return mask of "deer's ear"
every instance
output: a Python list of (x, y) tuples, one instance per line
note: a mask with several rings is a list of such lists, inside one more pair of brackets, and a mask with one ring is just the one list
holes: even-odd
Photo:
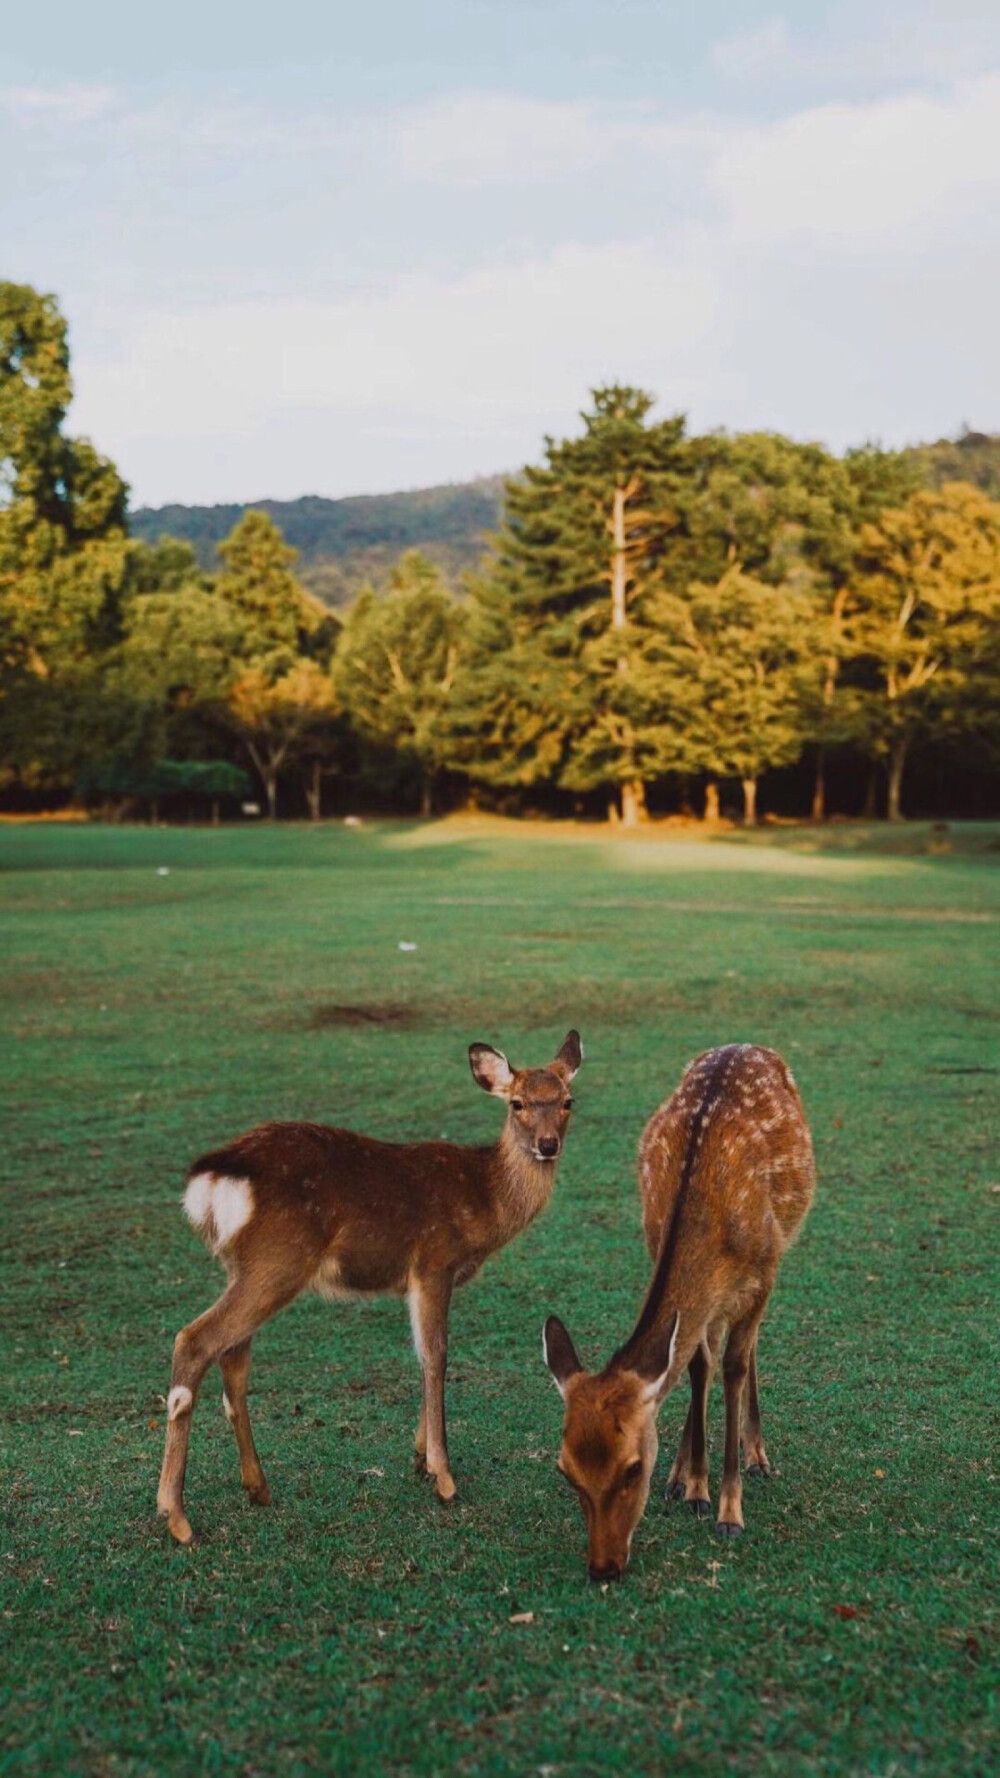
[(584, 1053), (579, 1033), (574, 1029), (570, 1029), (557, 1054), (554, 1064), (568, 1082), (574, 1078), (583, 1060)]
[(659, 1400), (666, 1386), (668, 1376), (676, 1354), (680, 1318), (677, 1310), (672, 1321), (653, 1338), (648, 1341), (642, 1365), (635, 1367), (644, 1385), (643, 1398), (646, 1402)]
[(555, 1316), (548, 1316), (543, 1328), (542, 1341), (544, 1359), (561, 1394), (565, 1397), (566, 1385), (571, 1377), (581, 1371), (582, 1367), (569, 1334), (561, 1320)]
[(469, 1047), (469, 1062), (475, 1080), (486, 1091), (497, 1096), (506, 1096), (514, 1080), (514, 1073), (503, 1053), (486, 1044), (476, 1043)]

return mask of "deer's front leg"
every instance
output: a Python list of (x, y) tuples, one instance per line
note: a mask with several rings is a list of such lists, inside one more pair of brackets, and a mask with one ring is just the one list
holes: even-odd
[(703, 1341), (694, 1352), (688, 1366), (691, 1389), (691, 1401), (676, 1458), (668, 1479), (667, 1495), (685, 1500), (698, 1517), (708, 1516), (711, 1510), (709, 1491), (706, 1427), (706, 1410), (712, 1370), (712, 1355), (707, 1341)]
[(730, 1332), (723, 1362), (725, 1402), (725, 1448), (724, 1471), (716, 1529), (721, 1536), (738, 1537), (744, 1529), (742, 1506), (742, 1482), (740, 1472), (740, 1445), (744, 1393), (760, 1317), (759, 1313), (737, 1324)]
[(409, 1297), (414, 1338), (423, 1373), (423, 1405), (417, 1435), (417, 1454), (419, 1460), (421, 1432), (424, 1438), (424, 1456), (427, 1473), (434, 1478), (438, 1498), (446, 1503), (454, 1497), (456, 1490), (449, 1466), (446, 1433), (444, 1390), (447, 1359), (447, 1328), (452, 1286), (451, 1273), (437, 1273), (411, 1282)]

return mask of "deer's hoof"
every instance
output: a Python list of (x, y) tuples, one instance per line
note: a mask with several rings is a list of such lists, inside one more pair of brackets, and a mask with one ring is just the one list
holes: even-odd
[(271, 1491), (265, 1480), (258, 1485), (248, 1486), (246, 1490), (248, 1499), (253, 1506), (264, 1507), (270, 1507), (273, 1499)]
[(769, 1466), (759, 1463), (753, 1463), (747, 1467), (745, 1473), (748, 1478), (760, 1480), (769, 1478), (771, 1473)]
[(706, 1518), (711, 1515), (712, 1509), (710, 1500), (698, 1498), (689, 1501), (688, 1503), (693, 1514), (699, 1518)]
[(666, 1499), (683, 1499), (685, 1494), (685, 1485), (683, 1481), (675, 1480), (667, 1483), (665, 1494)]
[(450, 1505), (456, 1497), (457, 1491), (456, 1486), (452, 1478), (450, 1476), (443, 1478), (435, 1478), (435, 1490), (438, 1501), (444, 1505)]
[(186, 1547), (192, 1547), (195, 1541), (192, 1528), (186, 1516), (181, 1512), (172, 1512), (168, 1517), (168, 1530), (172, 1538), (179, 1544)]
[(716, 1524), (716, 1532), (719, 1537), (728, 1539), (737, 1538), (743, 1535), (743, 1526), (734, 1522), (719, 1520)]

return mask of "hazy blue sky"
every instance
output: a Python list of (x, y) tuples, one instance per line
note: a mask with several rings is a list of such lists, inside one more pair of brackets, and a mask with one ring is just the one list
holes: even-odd
[(570, 429), (591, 384), (613, 377), (640, 382), (696, 426), (777, 427), (839, 447), (871, 436), (894, 442), (952, 432), (964, 421), (1000, 428), (1000, 0), (848, 0), (764, 6), (759, 0), (532, 0), (344, 4), (176, 2), (169, 10), (75, 0), (6, 18), (0, 50), (0, 274), (56, 292), (70, 321), (77, 395), (71, 423), (115, 458), (141, 504), (389, 490), (508, 468), (537, 455), (543, 433)]

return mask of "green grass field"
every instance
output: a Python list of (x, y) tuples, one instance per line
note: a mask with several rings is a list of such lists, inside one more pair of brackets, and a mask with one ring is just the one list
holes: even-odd
[[(1000, 1242), (1000, 849), (996, 829), (788, 832), (712, 842), (527, 833), (488, 824), (204, 831), (8, 825), (0, 830), (4, 947), (3, 1283), (0, 1766), (6, 1773), (276, 1773), (993, 1773), (1000, 1763), (1000, 1415), (998, 1409)], [(301, 1301), (257, 1336), (250, 1408), (276, 1504), (267, 1512), (245, 1505), (216, 1377), (208, 1379), (194, 1423), (187, 1501), (200, 1546), (172, 1548), (153, 1510), (173, 1333), (217, 1296), (220, 1274), (178, 1213), (184, 1166), (202, 1150), (266, 1116), (318, 1118), (389, 1137), (491, 1138), (501, 1110), (473, 1086), (464, 1053), (473, 1038), (501, 1044), (518, 1064), (545, 1060), (572, 1023), (587, 1047), (567, 1153), (551, 1210), (455, 1299), (449, 1429), (460, 1502), (443, 1511), (409, 1464), (419, 1385), (403, 1304)], [(549, 1310), (564, 1316), (586, 1360), (602, 1362), (629, 1329), (647, 1279), (633, 1162), (641, 1125), (698, 1050), (734, 1038), (777, 1045), (795, 1069), (815, 1134), (820, 1180), (814, 1211), (779, 1280), (760, 1342), (764, 1427), (778, 1475), (746, 1489), (747, 1536), (731, 1547), (663, 1495), (667, 1450), (625, 1581), (604, 1590), (587, 1583), (580, 1509), (554, 1473), (562, 1406), (540, 1359), (540, 1325)], [(660, 1416), (663, 1447), (676, 1437), (686, 1404), (673, 1397)], [(719, 1479), (721, 1392), (712, 1399), (713, 1484)]]

